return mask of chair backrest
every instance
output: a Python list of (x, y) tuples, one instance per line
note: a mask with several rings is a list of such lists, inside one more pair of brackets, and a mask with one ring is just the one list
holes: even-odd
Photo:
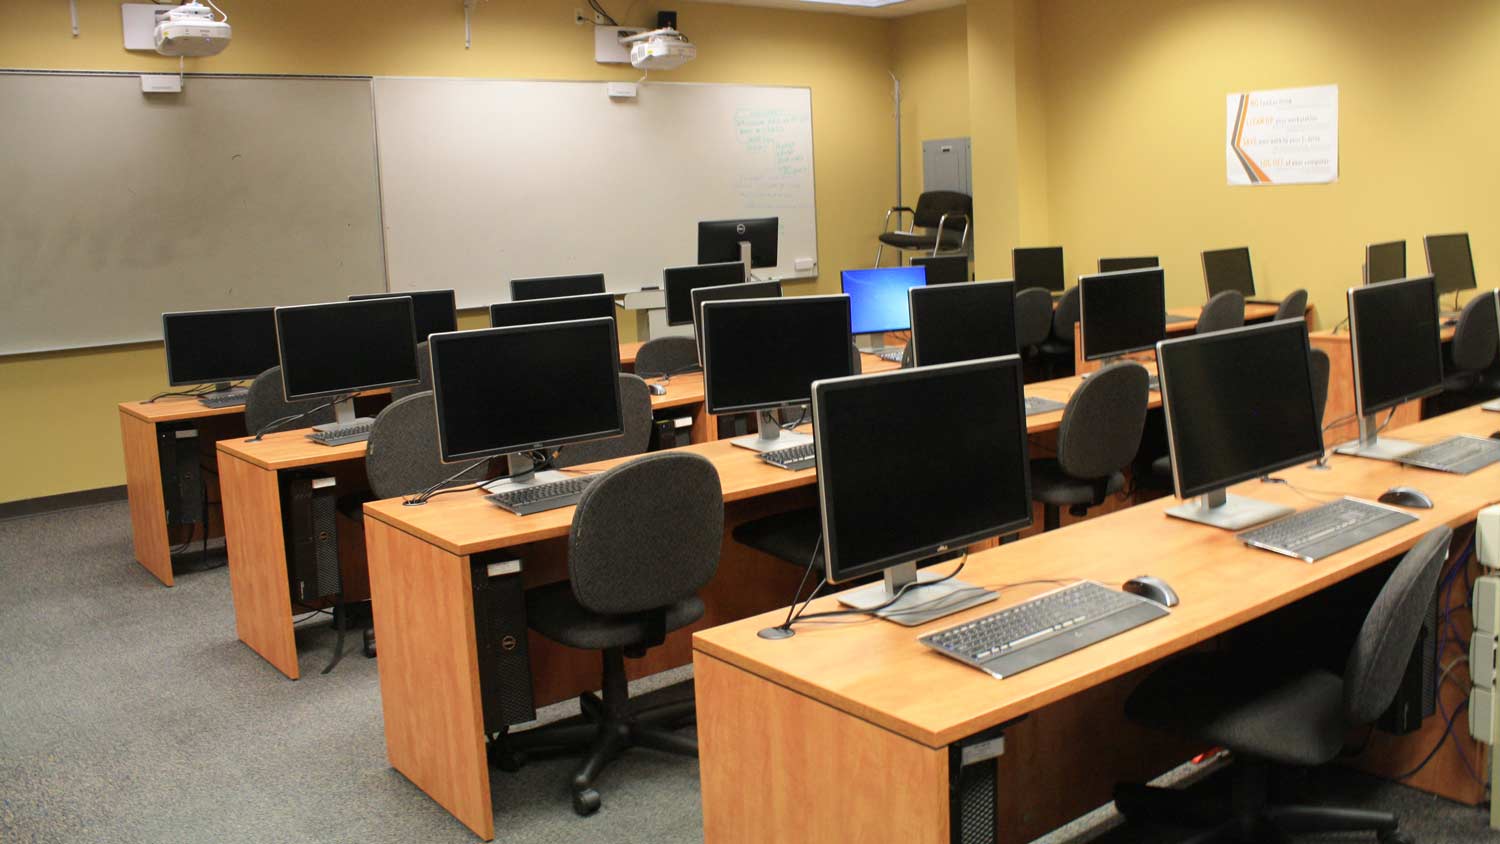
[(1475, 296), (1465, 305), (1460, 314), (1450, 347), (1451, 361), (1459, 372), (1476, 372), (1487, 368), (1494, 360), (1500, 340), (1500, 330), (1498, 330), (1494, 294), (1488, 292)]
[(624, 422), (624, 431), (622, 435), (605, 439), (565, 446), (559, 452), (555, 463), (559, 468), (644, 453), (648, 450), (653, 419), (651, 396), (646, 382), (638, 376), (630, 373), (621, 373), (619, 379), (622, 415)]
[(1388, 708), (1398, 689), (1425, 617), (1431, 612), (1441, 570), (1446, 560), (1453, 535), (1451, 528), (1440, 525), (1422, 537), (1402, 559), (1372, 604), (1346, 663), (1344, 675), (1344, 707), (1346, 716), (1353, 725), (1370, 724)]
[(1275, 319), (1279, 320), (1300, 318), (1305, 317), (1308, 298), (1308, 292), (1304, 289), (1296, 289), (1289, 294), (1279, 303)]
[(1315, 416), (1321, 428), (1327, 401), (1331, 367), (1331, 360), (1326, 351), (1314, 347), (1310, 352), (1310, 367), (1312, 384), (1314, 395)]
[(1065, 291), (1058, 300), (1052, 316), (1052, 340), (1072, 346), (1074, 339), (1074, 326), (1080, 321), (1080, 314), (1079, 287), (1075, 285)]
[(1054, 315), (1051, 297), (1046, 289), (1032, 287), (1018, 291), (1015, 295), (1014, 311), (1017, 348), (1023, 350), (1037, 346), (1046, 340), (1051, 332)]
[[(913, 225), (935, 229), (945, 214), (960, 214), (968, 216), (972, 225), (972, 199), (969, 195), (953, 191), (931, 191), (922, 193), (919, 197), (913, 213)], [(958, 226), (958, 231), (962, 230), (962, 221), (949, 220), (948, 226)]]
[(635, 362), (635, 372), (642, 377), (658, 377), (669, 374), (683, 372), (697, 365), (698, 357), (696, 341), (692, 337), (674, 336), (652, 338), (639, 348)]
[(1127, 361), (1108, 365), (1090, 375), (1072, 395), (1066, 405), (1057, 438), (1057, 458), (1062, 469), (1072, 477), (1085, 480), (1104, 478), (1128, 465), (1138, 452), (1144, 428), (1149, 400), (1149, 372), (1139, 364)]
[(1201, 334), (1244, 326), (1245, 301), (1243, 295), (1237, 291), (1230, 290), (1217, 293), (1206, 302), (1201, 310), (1194, 334)]
[[(280, 367), (276, 365), (257, 376), (249, 386), (245, 409), (245, 423), (247, 432), (252, 434), (269, 424), (281, 418), (311, 410), (325, 403), (327, 399), (309, 399), (290, 402), (285, 400)], [(328, 407), (309, 414), (304, 419), (286, 423), (295, 428), (331, 423), (337, 419), (333, 407)]]
[(393, 401), (423, 392), (427, 392), (433, 390), (433, 382), (428, 342), (424, 340), (416, 346), (419, 377), (419, 384), (396, 387), (392, 389), (391, 394)]
[[(365, 462), (366, 474), (376, 498), (389, 498), (417, 493), (455, 474), (463, 466), (443, 463), (440, 458), (434, 398), (432, 391), (424, 391), (394, 401), (376, 415), (368, 441)], [(455, 483), (476, 481), (485, 478), (488, 466), (482, 463), (455, 479)]]
[(569, 536), (568, 563), (573, 593), (583, 606), (597, 613), (615, 615), (663, 608), (692, 596), (713, 577), (719, 560), (724, 518), (722, 486), (715, 466), (701, 455), (680, 451), (667, 451), (646, 455), (606, 471), (587, 487), (574, 513)]

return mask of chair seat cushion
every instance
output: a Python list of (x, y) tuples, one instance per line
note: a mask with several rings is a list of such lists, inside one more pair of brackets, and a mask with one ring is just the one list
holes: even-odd
[(1038, 348), (1041, 353), (1046, 355), (1061, 356), (1065, 356), (1071, 360), (1074, 356), (1074, 350), (1071, 343), (1065, 343), (1054, 338), (1049, 338), (1041, 343)]
[(1159, 481), (1163, 481), (1169, 484), (1173, 482), (1173, 477), (1170, 453), (1159, 457), (1152, 461), (1151, 466), (1151, 473), (1154, 479)]
[[(1056, 459), (1043, 459), (1031, 461), (1032, 498), (1044, 503), (1062, 506), (1078, 504), (1089, 505), (1095, 501), (1095, 483), (1075, 478), (1063, 471)], [(1115, 472), (1106, 479), (1105, 494), (1112, 494), (1121, 490), (1124, 485), (1124, 475), (1119, 472)]]
[[(878, 236), (882, 243), (901, 249), (913, 250), (918, 249), (932, 249), (937, 242), (936, 231), (934, 228), (931, 233), (885, 232)], [(944, 248), (957, 248), (962, 242), (962, 230), (961, 225), (956, 231), (952, 228), (945, 226), (943, 231), (942, 242)]]
[[(570, 582), (565, 581), (526, 590), (527, 619), (529, 626), (553, 641), (578, 649), (595, 650), (626, 647), (647, 643), (650, 632), (644, 620), (637, 616), (613, 616), (596, 613), (581, 605), (575, 597)], [(704, 605), (698, 597), (690, 597), (666, 608), (666, 630), (670, 632), (697, 621), (704, 613)]]
[(1215, 654), (1193, 654), (1176, 659), (1149, 676), (1126, 702), (1126, 713), (1132, 720), (1149, 727), (1186, 734), (1246, 755), (1285, 765), (1318, 766), (1333, 760), (1342, 748), (1346, 725), (1343, 713), (1343, 684), (1340, 678), (1324, 670), (1300, 670), (1279, 672)]
[[(800, 567), (807, 567), (821, 536), (821, 519), (817, 508), (808, 508), (776, 514), (740, 524), (732, 530), (732, 537), (737, 542)], [(823, 565), (823, 554), (820, 549), (813, 563), (820, 570)]]

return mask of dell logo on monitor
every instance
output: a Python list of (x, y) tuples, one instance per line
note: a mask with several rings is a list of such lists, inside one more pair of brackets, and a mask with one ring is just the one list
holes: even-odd
[(738, 223), (736, 226), (736, 234), (742, 236), (746, 234), (746, 226), (742, 223)]

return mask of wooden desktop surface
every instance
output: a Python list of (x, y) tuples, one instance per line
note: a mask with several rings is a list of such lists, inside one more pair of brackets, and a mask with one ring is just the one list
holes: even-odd
[[(1304, 509), (1345, 494), (1372, 500), (1392, 485), (1413, 485), (1431, 494), (1435, 509), (1411, 511), (1420, 520), (1313, 564), (1242, 546), (1232, 532), (1167, 517), (1162, 511), (1178, 502), (1172, 498), (1160, 499), (1030, 539), (972, 555), (960, 579), (991, 588), (1038, 579), (1092, 579), (1113, 587), (1144, 572), (1164, 578), (1182, 598), (1168, 617), (1000, 682), (918, 644), (920, 635), (990, 613), (1057, 587), (1054, 583), (1003, 587), (1001, 600), (914, 630), (881, 621), (865, 620), (805, 624), (791, 640), (767, 641), (755, 633), (784, 619), (784, 609), (694, 634), (694, 650), (932, 748), (937, 749), (1202, 642), (1403, 552), (1439, 523), (1457, 527), (1472, 521), (1479, 509), (1500, 500), (1500, 464), (1464, 477), (1355, 457), (1334, 457), (1327, 472), (1299, 467), (1276, 473), (1301, 489), (1251, 480), (1232, 489), (1238, 494)], [(1420, 423), (1394, 433), (1404, 439), (1427, 444), (1457, 433), (1490, 433), (1500, 418), (1474, 408)], [(809, 612), (836, 608), (833, 596), (814, 601)]]
[(120, 412), (146, 422), (155, 423), (178, 421), (210, 417), (243, 414), (244, 410), (243, 405), (213, 408), (205, 405), (195, 397), (167, 396), (150, 403), (142, 401), (120, 402), (118, 406)]

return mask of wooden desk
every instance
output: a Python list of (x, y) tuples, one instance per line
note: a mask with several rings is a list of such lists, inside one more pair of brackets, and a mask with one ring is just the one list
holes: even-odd
[[(1430, 492), (1437, 505), (1414, 523), (1312, 565), (1241, 546), (1230, 532), (1169, 518), (1163, 512), (1172, 498), (1141, 505), (1059, 531), (972, 555), (963, 576), (970, 583), (995, 586), (1041, 578), (1090, 578), (1112, 586), (1146, 571), (1171, 582), (1183, 601), (1170, 616), (1000, 682), (918, 644), (918, 636), (1035, 596), (1049, 585), (1006, 588), (1000, 601), (914, 630), (872, 620), (805, 625), (793, 639), (767, 642), (755, 632), (784, 618), (784, 609), (693, 635), (705, 841), (846, 840), (908, 842), (948, 842), (948, 746), (961, 739), (1092, 693), (1118, 679), (1403, 553), (1426, 531), (1439, 524), (1461, 527), (1500, 496), (1500, 465), (1462, 477), (1358, 458), (1334, 457), (1331, 472), (1298, 468), (1278, 473), (1305, 490), (1375, 496), (1390, 486), (1407, 482)], [(1123, 776), (1151, 776), (1136, 756), (1110, 748), (1133, 729), (1116, 715), (1113, 719), (1073, 719), (1064, 735), (1031, 721), (1007, 729), (1006, 755), (998, 761), (998, 795), (1009, 841), (1029, 839), (1109, 799), (1109, 786), (1123, 772), (1105, 758), (1134, 769)], [(1429, 718), (1422, 732), (1384, 742), (1383, 756), (1361, 766), (1390, 773), (1412, 767), (1434, 745), (1444, 726)], [(1401, 430), (1403, 438), (1429, 443), (1454, 433), (1492, 427), (1475, 408)], [(1236, 492), (1305, 509), (1313, 503), (1287, 487), (1253, 482), (1236, 487)], [(1440, 757), (1410, 784), (1443, 775)], [(829, 794), (830, 783), (846, 783), (834, 799), (808, 799), (808, 794)], [(1482, 761), (1484, 749), (1459, 732), (1465, 748)], [(835, 607), (834, 597), (814, 601), (811, 612)], [(1142, 752), (1157, 751), (1167, 739), (1156, 735)]]
[[(174, 540), (180, 542), (197, 534), (195, 529), (172, 531), (179, 536), (168, 535), (158, 441), (158, 435), (165, 428), (191, 428), (197, 431), (198, 444), (207, 464), (212, 466), (213, 443), (221, 438), (244, 436), (243, 407), (210, 408), (191, 397), (164, 397), (155, 403), (123, 402), (118, 404), (135, 556), (136, 561), (166, 586), (174, 585), (170, 551)], [(207, 485), (209, 502), (218, 501), (218, 481), (209, 475)], [(222, 523), (213, 519), (211, 515), (207, 529), (210, 536), (222, 535)]]
[[(388, 754), (391, 765), (484, 839), (493, 838), (494, 827), (477, 672), (470, 557), (502, 549), (521, 558), (527, 587), (566, 579), (566, 539), (575, 510), (571, 507), (520, 517), (495, 508), (478, 493), (460, 493), (436, 499), (421, 507), (406, 507), (394, 499), (365, 504), (365, 532), (380, 665), (381, 689)], [(712, 460), (720, 474), (726, 508), (725, 535), (718, 572), (702, 595), (707, 610), (701, 623), (670, 635), (664, 645), (627, 666), (633, 678), (686, 663), (692, 658), (690, 633), (784, 605), (796, 587), (802, 571), (734, 542), (729, 533), (744, 521), (813, 503), (815, 469), (790, 472), (764, 464), (755, 453), (720, 440), (685, 447)], [(597, 660), (591, 654), (563, 647), (534, 634), (528, 638), (536, 705), (565, 700), (598, 685)], [(1074, 378), (1026, 386), (1029, 393), (1065, 401), (1079, 382)], [(1027, 418), (1031, 434), (1057, 430), (1063, 413), (1056, 411)], [(622, 462), (617, 459), (588, 467), (600, 469)]]
[[(1330, 359), (1330, 372), (1327, 401), (1324, 417), (1325, 424), (1343, 419), (1348, 419), (1328, 429), (1324, 436), (1328, 449), (1359, 438), (1355, 399), (1351, 336), (1346, 329), (1340, 332), (1332, 331), (1318, 331), (1310, 334), (1311, 345), (1326, 352)], [(1391, 425), (1399, 427), (1417, 422), (1421, 414), (1421, 400), (1402, 404), (1397, 407)], [(1446, 344), (1451, 341), (1455, 331), (1455, 326), (1442, 326), (1440, 333), (1441, 341)]]
[(620, 343), (620, 361), (622, 370), (629, 371), (634, 371), (634, 364), (640, 348), (644, 345), (646, 341), (636, 341)]
[[(1168, 321), (1165, 326), (1166, 335), (1170, 338), (1190, 333), (1196, 329), (1198, 317), (1202, 309), (1200, 305), (1167, 309), (1167, 313), (1173, 316), (1185, 318), (1178, 321)], [(1100, 368), (1100, 362), (1084, 360), (1081, 336), (1081, 323), (1075, 323), (1073, 345), (1075, 352), (1075, 373), (1091, 372)], [(1278, 308), (1274, 305), (1247, 303), (1245, 307), (1245, 323), (1249, 324), (1268, 320), (1275, 316)], [(1315, 310), (1310, 304), (1307, 309), (1307, 319), (1310, 325), (1315, 324)], [(1149, 352), (1130, 357), (1143, 361), (1154, 358), (1154, 353)]]

